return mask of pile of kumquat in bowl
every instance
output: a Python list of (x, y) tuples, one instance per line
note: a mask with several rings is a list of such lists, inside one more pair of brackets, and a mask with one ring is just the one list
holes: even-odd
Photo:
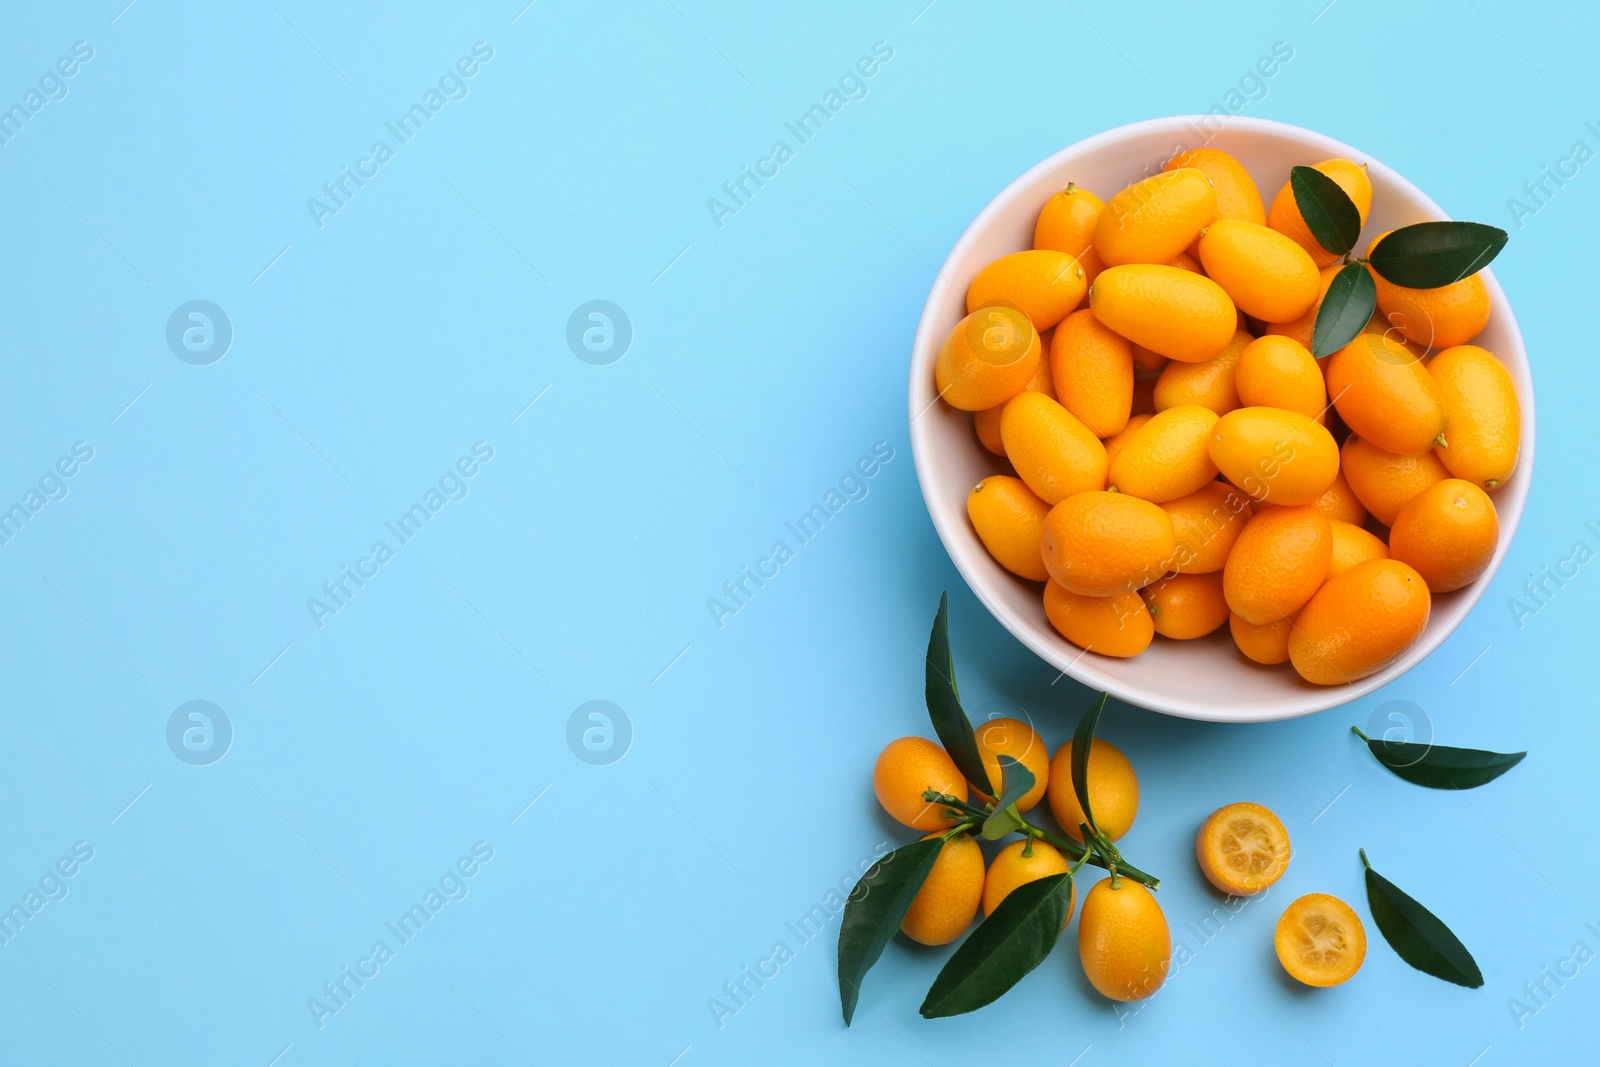
[[(1220, 145), (1182, 149), (1121, 189), (1070, 178), (1033, 206), (1029, 247), (984, 256), (969, 233), (951, 256), (967, 276), (954, 323), (935, 335), (926, 310), (913, 372), (913, 408), (937, 409), (941, 449), (950, 452), (953, 415), (986, 473), (966, 485), (965, 523), (991, 561), (1030, 588), (1057, 641), (1094, 655), (1127, 700), (1130, 675), (1103, 664), (1226, 633), (1225, 669), (1292, 671), (1309, 687), (1348, 687), (1398, 666), (1424, 641), (1437, 599), (1472, 587), (1493, 570), (1509, 536), (1501, 497), (1523, 470), (1526, 363), (1514, 322), (1495, 323), (1504, 296), (1482, 269), (1507, 240), (1497, 228), (1437, 218), (1406, 224), (1407, 203), (1377, 232), (1363, 235), (1385, 194), (1360, 156), (1300, 154), (1258, 169)], [(934, 466), (914, 416), (913, 442), (924, 487), (948, 475)], [(959, 290), (941, 281), (935, 287), (946, 320)], [(1037, 168), (1022, 180), (1036, 198), (1042, 187)], [(1004, 204), (1014, 230), (1028, 207)], [(935, 519), (960, 566), (964, 561), (936, 512)], [(1527, 489), (1517, 484), (1511, 527)]]

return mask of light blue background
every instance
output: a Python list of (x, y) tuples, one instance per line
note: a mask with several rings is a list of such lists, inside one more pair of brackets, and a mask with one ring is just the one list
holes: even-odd
[[(79, 440), (95, 455), (0, 553), (5, 719), (0, 758), (0, 902), (9, 907), (80, 840), (94, 855), (0, 952), (0, 1058), (13, 1064), (730, 1063), (961, 1064), (1029, 1051), (1042, 1063), (1197, 1063), (1548, 1062), (1593, 1039), (1600, 965), (1585, 967), (1519, 1028), (1507, 1003), (1600, 925), (1594, 808), (1597, 564), (1589, 564), (1519, 628), (1507, 604), (1528, 576), (1598, 538), (1591, 349), (1600, 177), (1584, 169), (1518, 229), (1506, 201), (1593, 132), (1597, 17), (1557, 3), (1141, 5), (906, 2), (758, 5), (696, 0), (421, 5), (102, 0), (7, 6), (0, 42), (0, 105), (9, 106), (80, 39), (95, 56), (0, 152), (1, 497), (8, 507)], [(1104, 730), (1139, 768), (1144, 801), (1126, 853), (1165, 880), (1161, 904), (1195, 958), (1129, 1019), (1088, 991), (1069, 940), (1024, 984), (978, 1016), (926, 1023), (915, 1012), (946, 951), (891, 944), (849, 1032), (838, 1019), (834, 920), (808, 944), (787, 929), (877, 851), (909, 840), (872, 802), (871, 760), (892, 736), (926, 732), (920, 654), (940, 591), (950, 589), (958, 672), (974, 715), (1022, 710), (1058, 745), (1089, 698), (1009, 639), (966, 591), (933, 533), (916, 486), (904, 415), (908, 346), (935, 265), (986, 201), (1026, 167), (1079, 138), (1131, 120), (1210, 109), (1277, 40), (1295, 55), (1242, 112), (1324, 130), (1399, 169), (1453, 214), (1513, 229), (1495, 269), (1518, 311), (1539, 386), (1539, 474), (1510, 556), (1473, 615), (1427, 662), (1378, 695), (1302, 721), (1225, 729), (1112, 706)], [(1488, 984), (1469, 992), (1412, 972), (1376, 936), (1358, 978), (1331, 992), (1295, 988), (1272, 958), (1271, 929), (1287, 901), (1314, 890), (1363, 904), (1357, 848), (1452, 924), (1479, 959)], [(1190, 928), (1218, 905), (1191, 860), (1194, 827), (1215, 806), (1247, 795), (1282, 814), (1297, 846), (1288, 877), (1204, 945)], [(1467, 795), (1422, 791), (1385, 774), (1347, 731), (1394, 698), (1421, 706), (1442, 742), (1530, 752), (1502, 781)], [(894, 58), (721, 229), (705, 204), (880, 40)], [(705, 605), (882, 440), (894, 457), (843, 512), (719, 629)], [(494, 58), (320, 230), (305, 206), (480, 39)], [(305, 605), (480, 440), (494, 458), (320, 630)], [(342, 973), (479, 840), (494, 859), (319, 1030), (306, 1003)], [(225, 307), (236, 337), (220, 363), (191, 367), (165, 346), (168, 314), (196, 297)], [(609, 767), (581, 762), (566, 745), (567, 716), (591, 699), (614, 700), (632, 720), (632, 749)], [(635, 339), (620, 363), (593, 367), (566, 347), (568, 314), (593, 298), (626, 308)], [(232, 750), (210, 767), (179, 762), (164, 737), (174, 707), (214, 700), (232, 719)], [(707, 1004), (782, 939), (795, 958), (719, 1027)]]

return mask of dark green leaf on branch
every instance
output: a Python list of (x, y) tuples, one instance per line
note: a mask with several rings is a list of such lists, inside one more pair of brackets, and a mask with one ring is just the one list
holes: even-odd
[(1394, 284), (1410, 288), (1425, 289), (1446, 286), (1484, 269), (1506, 244), (1509, 235), (1504, 230), (1484, 224), (1461, 221), (1436, 221), (1401, 227), (1384, 237), (1370, 253), (1369, 262), (1377, 273)]
[(1312, 354), (1319, 359), (1330, 355), (1346, 346), (1358, 336), (1371, 318), (1376, 306), (1376, 286), (1367, 268), (1359, 263), (1351, 263), (1342, 267), (1335, 275), (1323, 299), (1317, 314), (1314, 328)]
[(932, 868), (944, 843), (940, 836), (908, 844), (891, 852), (866, 872), (847, 897), (841, 924), (838, 957), (839, 988), (844, 1021), (849, 1026), (856, 1007), (861, 983), (901, 924), (908, 909)]
[(1034, 787), (1036, 779), (1026, 766), (1009, 755), (1001, 754), (998, 758), (1002, 776), (1001, 794), (997, 799), (994, 811), (984, 823), (981, 832), (985, 840), (997, 840), (1018, 829), (1024, 823), (1015, 807), (1016, 803)]
[(1087, 775), (1090, 754), (1095, 733), (1109, 694), (1102, 692), (1083, 716), (1075, 731), (1072, 746), (1071, 775), (1073, 787), (1086, 821), (1092, 827), (1096, 826), (1090, 806)]
[(1358, 240), (1361, 224), (1359, 209), (1340, 185), (1327, 175), (1310, 166), (1297, 166), (1291, 169), (1290, 182), (1296, 204), (1311, 234), (1324, 249), (1333, 254), (1342, 256), (1351, 251)]
[(939, 973), (919, 1010), (928, 1019), (968, 1013), (994, 1002), (1048, 957), (1067, 921), (1074, 893), (1071, 873), (1062, 873), (1031, 881), (1012, 890), (990, 916), (961, 944)]
[(956, 683), (948, 630), (948, 611), (947, 594), (942, 594), (929, 642), (925, 664), (925, 695), (931, 721), (938, 738), (960, 772), (972, 784), (988, 794), (991, 787), (984, 769), (971, 723), (961, 705)]

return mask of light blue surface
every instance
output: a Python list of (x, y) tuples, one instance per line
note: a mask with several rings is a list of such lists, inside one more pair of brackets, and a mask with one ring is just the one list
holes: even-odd
[[(1181, 5), (731, 4), (700, 0), (423, 5), (105, 0), (87, 5), (8, 5), (0, 38), (0, 106), (10, 107), (81, 40), (94, 52), (0, 150), (3, 349), (0, 503), (18, 502), (78, 441), (93, 454), (0, 550), (6, 738), (0, 757), (0, 905), (54, 893), (0, 949), (0, 1059), (15, 1064), (966, 1064), (1027, 1048), (1049, 1063), (1560, 1063), (1593, 1041), (1600, 963), (1557, 985), (1543, 976), (1582, 942), (1600, 951), (1594, 816), (1597, 562), (1586, 565), (1518, 625), (1507, 600), (1581, 541), (1600, 549), (1591, 350), (1600, 179), (1586, 166), (1518, 228), (1506, 203), (1583, 141), (1596, 150), (1595, 15), (1553, 3)], [(1124, 1017), (1087, 989), (1069, 940), (1024, 984), (982, 1014), (930, 1024), (915, 1010), (946, 952), (891, 944), (851, 1031), (840, 1025), (834, 971), (837, 918), (806, 942), (794, 924), (878, 851), (910, 839), (872, 802), (869, 767), (889, 738), (926, 732), (919, 657), (940, 591), (948, 587), (962, 691), (975, 716), (1021, 708), (1058, 745), (1089, 698), (1010, 640), (962, 586), (933, 532), (916, 487), (904, 416), (908, 346), (934, 266), (986, 200), (1031, 164), (1083, 136), (1136, 119), (1209, 109), (1279, 40), (1294, 56), (1242, 111), (1320, 129), (1393, 165), (1453, 214), (1513, 229), (1495, 270), (1517, 310), (1539, 385), (1539, 476), (1507, 563), (1467, 623), (1425, 663), (1373, 698), (1298, 722), (1229, 729), (1113, 706), (1103, 729), (1137, 764), (1144, 798), (1126, 853), (1165, 880), (1160, 901), (1192, 958), (1138, 1014)], [(1487, 985), (1469, 992), (1412, 972), (1376, 936), (1359, 977), (1331, 992), (1295, 988), (1272, 957), (1271, 931), (1285, 903), (1312, 890), (1363, 903), (1357, 849), (1450, 922), (1480, 960)], [(1215, 806), (1244, 796), (1276, 809), (1297, 847), (1286, 879), (1205, 940), (1194, 931), (1218, 903), (1191, 859), (1194, 827)], [(1502, 781), (1467, 795), (1426, 792), (1387, 776), (1347, 731), (1396, 698), (1424, 708), (1439, 741), (1531, 753)], [(168, 316), (195, 298), (225, 308), (235, 336), (221, 361), (192, 366), (167, 347)], [(621, 361), (597, 366), (568, 350), (568, 316), (591, 299), (625, 308), (634, 336)], [(221, 706), (234, 731), (225, 759), (199, 767), (174, 757), (167, 719), (191, 699)], [(614, 701), (632, 724), (622, 760), (595, 766), (568, 748), (568, 716), (589, 700)], [(808, 144), (786, 130), (878, 43), (887, 58)], [(785, 530), (877, 448), (886, 456), (819, 536), (802, 545)], [(719, 228), (706, 202), (782, 139), (793, 155)], [(382, 539), (394, 554), (320, 627), (306, 603)], [(706, 604), (782, 539), (795, 552), (721, 627)], [(383, 139), (394, 154), (319, 227), (306, 203)], [(719, 1024), (708, 1003), (782, 941), (793, 957)], [(348, 967), (377, 972), (319, 1024), (307, 1004)], [(406, 545), (385, 528), (443, 480), (439, 509)], [(406, 144), (385, 128), (444, 79), (439, 109)], [(439, 911), (406, 943), (387, 929), (433, 888)]]

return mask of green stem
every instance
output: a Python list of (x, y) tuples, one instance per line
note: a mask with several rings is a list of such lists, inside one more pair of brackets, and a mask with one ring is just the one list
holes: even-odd
[(1370, 744), (1370, 740), (1357, 726), (1352, 726), (1351, 729), (1353, 733), (1364, 741)]
[(926, 802), (939, 804), (953, 809), (961, 813), (981, 821), (989, 815), (990, 811), (977, 807), (948, 794), (943, 794), (930, 789), (924, 792), (923, 798)]
[(1120, 852), (1110, 840), (1096, 827), (1091, 826), (1087, 823), (1080, 823), (1080, 830), (1086, 842), (1092, 844), (1093, 849), (1099, 854), (1105, 857), (1114, 866), (1122, 863), (1122, 857)]
[(1358, 849), (1359, 855), (1365, 869), (1370, 870), (1370, 864), (1365, 853), (1364, 848)]
[[(1041, 840), (1057, 848), (1074, 861), (1085, 862), (1109, 870), (1114, 870), (1117, 875), (1133, 880), (1153, 890), (1159, 889), (1160, 879), (1129, 864), (1108, 844), (1115, 858), (1111, 863), (1095, 848), (1088, 847), (1062, 835), (1044, 829), (1029, 822), (1024, 817), (1017, 831), (1033, 839)], [(938, 803), (968, 816), (957, 828), (971, 832), (971, 827), (980, 824), (991, 813), (950, 795), (928, 790), (922, 798), (930, 803)]]
[(1098, 830), (1085, 821), (1080, 823), (1079, 829), (1087, 846), (1096, 855), (1104, 859), (1106, 868), (1110, 874), (1111, 889), (1119, 890), (1121, 882), (1118, 865), (1120, 854)]
[[(1088, 863), (1109, 870), (1108, 862), (1095, 850), (1070, 839), (1043, 829), (1025, 821), (1020, 832), (1051, 844), (1073, 860)], [(1129, 864), (1119, 858), (1116, 864), (1117, 873), (1153, 890), (1159, 889), (1160, 879)]]

